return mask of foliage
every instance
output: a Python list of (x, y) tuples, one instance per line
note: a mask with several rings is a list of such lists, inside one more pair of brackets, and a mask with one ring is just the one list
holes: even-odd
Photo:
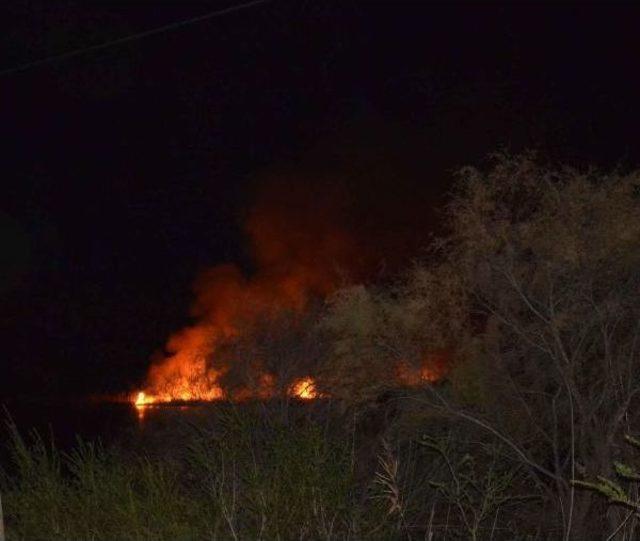
[(470, 539), (474, 541), (480, 538), (481, 530), (489, 520), (493, 520), (493, 528), (499, 512), (505, 506), (524, 499), (524, 497), (515, 495), (512, 490), (519, 474), (518, 469), (503, 460), (498, 460), (499, 454), (497, 449), (491, 449), (483, 454), (489, 458), (489, 463), (479, 464), (478, 458), (467, 453), (457, 458), (450, 448), (450, 442), (424, 436), (421, 443), (436, 452), (446, 464), (448, 477), (445, 481), (431, 481), (430, 483), (449, 504), (453, 505)]
[[(629, 538), (633, 538), (633, 532), (637, 528), (640, 517), (640, 500), (637, 495), (637, 490), (630, 490), (629, 485), (640, 482), (640, 473), (636, 467), (620, 461), (613, 461), (613, 469), (620, 481), (600, 475), (596, 476), (596, 481), (578, 480), (571, 480), (574, 486), (591, 491), (604, 497), (609, 506), (619, 506), (629, 511), (624, 519), (623, 518), (611, 537), (625, 529), (624, 534), (628, 534)], [(640, 440), (626, 433), (625, 441), (640, 450)], [(621, 482), (625, 483), (627, 487), (622, 487)]]
[(579, 470), (593, 473), (605, 470), (612, 461), (613, 440), (622, 432), (637, 426), (640, 394), (640, 228), (640, 172), (603, 172), (597, 169), (551, 168), (540, 164), (533, 154), (514, 156), (498, 154), (487, 169), (462, 168), (446, 210), (447, 234), (436, 240), (427, 255), (403, 280), (384, 290), (360, 287), (338, 293), (324, 323), (334, 336), (335, 350), (330, 366), (342, 396), (360, 397), (363, 373), (384, 377), (371, 378), (362, 399), (371, 401), (385, 393), (393, 360), (405, 359), (417, 365), (427, 351), (448, 350), (453, 357), (448, 378), (453, 390), (445, 392), (436, 385), (427, 386), (423, 404), (484, 430), (510, 449), (512, 457), (524, 465), (532, 481), (556, 511), (565, 537), (583, 538), (606, 527), (589, 493), (577, 494), (569, 482)]
[[(458, 465), (469, 449), (478, 458), (473, 469), (455, 471), (459, 478), (469, 475), (465, 490), (475, 490), (471, 501), (462, 494), (435, 489), (430, 481), (452, 487), (445, 460), (426, 446), (426, 441), (391, 433), (373, 446), (361, 427), (345, 427), (341, 416), (329, 408), (319, 412), (282, 404), (249, 404), (217, 406), (205, 417), (163, 433), (153, 434), (152, 440), (130, 441), (125, 449), (80, 441), (67, 453), (47, 445), (35, 434), (27, 443), (12, 425), (11, 430), (12, 462), (0, 478), (9, 540), (55, 540), (78, 539), (106, 540), (277, 539), (376, 539), (467, 538), (468, 530), (457, 509), (478, 514), (477, 538), (511, 539), (530, 530), (530, 525), (514, 524), (507, 512), (495, 515), (496, 505), (522, 492), (521, 479), (504, 469), (500, 454), (491, 455), (490, 447), (468, 448), (467, 435), (450, 426), (447, 458)], [(177, 433), (180, 445), (165, 441)], [(442, 432), (442, 427), (431, 426), (432, 433)], [(153, 448), (142, 450), (153, 441)]]
[(640, 330), (640, 221), (639, 174), (603, 173), (594, 169), (580, 171), (569, 168), (551, 170), (539, 165), (531, 155), (514, 157), (498, 156), (491, 171), (462, 170), (457, 192), (449, 206), (451, 235), (441, 243), (443, 267), (459, 274), (458, 281), (471, 301), (469, 318), (475, 317), (482, 325), (462, 346), (467, 359), (490, 368), (494, 408), (484, 407), (481, 417), (508, 439), (521, 458), (548, 487), (554, 487), (567, 537), (573, 527), (589, 528), (592, 504), (588, 495), (577, 496), (567, 481), (578, 468), (596, 472), (611, 461), (611, 445), (617, 434), (637, 423), (638, 374), (640, 353), (637, 347)]

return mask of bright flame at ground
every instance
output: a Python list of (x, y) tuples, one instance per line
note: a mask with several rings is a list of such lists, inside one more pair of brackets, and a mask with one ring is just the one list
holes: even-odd
[[(216, 387), (207, 393), (194, 395), (187, 390), (177, 394), (170, 393), (157, 395), (151, 394), (144, 391), (139, 391), (132, 396), (132, 401), (137, 409), (141, 410), (150, 405), (184, 401), (213, 401), (220, 400), (224, 398), (222, 391)], [(306, 377), (295, 381), (295, 382), (289, 386), (288, 395), (292, 397), (304, 400), (310, 400), (323, 397), (317, 390), (315, 382), (312, 377)], [(261, 378), (262, 388), (255, 392), (255, 397), (262, 399), (267, 399), (273, 396), (273, 382), (271, 377), (265, 376)], [(238, 399), (248, 398), (252, 395), (240, 395)]]
[[(209, 402), (227, 399), (241, 401), (255, 399), (266, 400), (278, 396), (277, 383), (272, 375), (265, 373), (258, 378), (258, 384), (256, 388), (236, 392), (230, 396), (226, 395), (217, 382), (218, 375), (214, 370), (207, 371), (203, 362), (201, 366), (187, 377), (173, 377), (173, 385), (166, 386), (162, 391), (147, 388), (132, 395), (131, 401), (137, 409), (142, 420), (144, 408), (151, 405), (198, 401)], [(413, 387), (436, 382), (446, 374), (449, 362), (446, 353), (427, 355), (421, 365), (415, 366), (400, 360), (395, 368), (395, 376), (397, 384)], [(303, 400), (311, 400), (328, 397), (318, 391), (316, 382), (312, 377), (308, 376), (295, 380), (285, 388), (287, 396)], [(190, 363), (191, 369), (198, 364)]]
[(309, 400), (317, 398), (320, 396), (316, 389), (315, 383), (313, 379), (309, 377), (296, 381), (290, 388), (290, 395), (297, 398), (305, 400)]
[(139, 407), (154, 403), (155, 399), (153, 397), (149, 397), (142, 391), (137, 393), (135, 400), (135, 404), (138, 408)]
[(222, 391), (218, 388), (214, 388), (207, 392), (195, 394), (188, 390), (183, 391), (176, 394), (170, 393), (156, 395), (147, 393), (143, 391), (137, 392), (133, 398), (134, 405), (139, 408), (154, 404), (168, 403), (173, 402), (206, 401), (214, 401), (223, 399)]

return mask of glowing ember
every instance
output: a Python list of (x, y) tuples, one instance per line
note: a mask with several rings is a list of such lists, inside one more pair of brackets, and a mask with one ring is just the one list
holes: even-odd
[(317, 398), (320, 396), (316, 389), (314, 380), (309, 377), (296, 381), (291, 387), (290, 390), (290, 395), (297, 398), (305, 400), (309, 400)]
[(418, 366), (403, 360), (398, 361), (395, 367), (395, 377), (398, 384), (405, 385), (411, 387), (416, 387), (431, 383), (435, 383), (444, 377), (447, 373), (450, 362), (448, 353), (443, 351), (426, 354)]
[(433, 383), (438, 381), (442, 376), (437, 370), (431, 367), (422, 367), (420, 370), (420, 380), (423, 382)]

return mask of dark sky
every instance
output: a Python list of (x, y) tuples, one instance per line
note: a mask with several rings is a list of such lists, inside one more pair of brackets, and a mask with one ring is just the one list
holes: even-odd
[[(322, 183), (329, 177), (341, 178), (358, 204), (358, 216), (386, 230), (426, 227), (457, 166), (480, 163), (492, 150), (536, 148), (544, 157), (574, 164), (637, 166), (640, 159), (638, 132), (640, 9), (629, 6), (566, 4), (561, 6), (380, 2), (273, 1), (128, 42), (16, 70), (10, 68), (210, 13), (240, 2), (112, 2), (8, 0), (0, 11), (0, 121), (2, 173), (0, 208), (0, 395), (46, 395), (112, 392), (128, 389), (143, 378), (151, 353), (162, 345), (168, 334), (186, 322), (194, 277), (203, 268), (229, 260), (252, 270), (241, 223), (262, 183), (284, 172), (299, 183)], [(407, 205), (404, 223), (397, 210)]]

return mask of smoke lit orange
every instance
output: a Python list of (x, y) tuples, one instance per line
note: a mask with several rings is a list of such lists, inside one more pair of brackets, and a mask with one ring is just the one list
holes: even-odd
[[(345, 198), (328, 190), (309, 198), (308, 190), (298, 184), (265, 190), (248, 216), (246, 226), (258, 271), (248, 278), (236, 265), (224, 264), (205, 271), (197, 279), (194, 288), (197, 297), (191, 310), (196, 323), (171, 336), (165, 347), (166, 355), (150, 368), (144, 389), (134, 397), (134, 402), (142, 406), (154, 403), (190, 400), (211, 400), (255, 397), (262, 398), (274, 393), (274, 381), (270, 374), (256, 374), (253, 380), (258, 382), (259, 389), (239, 391), (233, 396), (225, 390), (222, 381), (230, 368), (216, 354), (220, 346), (242, 335), (243, 331), (259, 320), (277, 317), (284, 312), (303, 314), (312, 298), (325, 298), (348, 278), (357, 276), (360, 264), (356, 242), (347, 234), (340, 210)], [(298, 382), (277, 382), (283, 388), (295, 389), (290, 393), (303, 399), (315, 398), (317, 394), (312, 380), (306, 379)]]

